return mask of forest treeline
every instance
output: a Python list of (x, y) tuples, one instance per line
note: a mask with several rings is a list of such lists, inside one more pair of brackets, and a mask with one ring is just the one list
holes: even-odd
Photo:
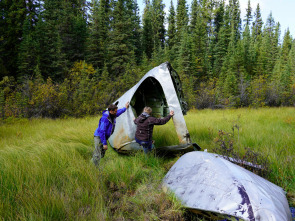
[(295, 106), (295, 42), (288, 29), (281, 33), (280, 23), (275, 21), (271, 13), (265, 22), (262, 20), (260, 5), (253, 10), (249, 1), (245, 17), (241, 19), (241, 10), (238, 0), (230, 0), (226, 5), (224, 0), (193, 0), (190, 6), (185, 0), (178, 0), (175, 6), (171, 0), (167, 15), (164, 10), (165, 6), (162, 0), (145, 0), (144, 14), (140, 15), (136, 0), (0, 0), (0, 119), (12, 117), (49, 117), (84, 116), (98, 113), (132, 86), (150, 69), (168, 60), (181, 77), (185, 96), (190, 108), (256, 107), (265, 106)]

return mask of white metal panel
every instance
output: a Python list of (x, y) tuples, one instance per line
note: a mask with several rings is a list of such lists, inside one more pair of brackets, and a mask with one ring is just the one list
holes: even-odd
[(288, 221), (292, 219), (290, 211), (284, 190), (280, 187), (253, 173), (220, 157), (219, 155), (205, 152), (194, 151), (184, 155), (174, 164), (165, 177), (163, 183), (164, 188), (168, 189), (176, 194), (186, 207), (197, 210), (202, 210), (216, 212), (222, 214), (226, 214), (247, 220), (274, 221)]

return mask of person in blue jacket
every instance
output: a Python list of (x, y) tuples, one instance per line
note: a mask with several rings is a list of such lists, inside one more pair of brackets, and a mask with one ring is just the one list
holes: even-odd
[(94, 142), (95, 148), (93, 154), (92, 160), (95, 165), (98, 166), (99, 164), (100, 159), (104, 157), (105, 153), (108, 148), (107, 143), (108, 138), (111, 136), (114, 131), (116, 123), (116, 118), (126, 111), (129, 106), (129, 102), (127, 102), (124, 107), (118, 110), (118, 108), (115, 104), (111, 104), (109, 105), (107, 110), (103, 111), (102, 117), (100, 118), (98, 126), (94, 133)]

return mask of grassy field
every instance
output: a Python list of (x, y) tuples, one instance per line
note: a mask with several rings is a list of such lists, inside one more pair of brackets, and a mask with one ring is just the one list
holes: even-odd
[[(102, 160), (100, 169), (96, 168), (90, 161), (93, 149), (93, 133), (97, 126), (99, 117), (89, 117), (81, 119), (69, 119), (55, 120), (47, 119), (21, 120), (0, 125), (0, 220), (167, 220), (185, 220), (186, 216), (179, 202), (172, 195), (168, 196), (163, 193), (161, 187), (161, 182), (166, 173), (179, 157), (167, 158), (153, 155), (146, 158), (142, 152), (127, 156), (118, 154), (110, 148)], [(192, 140), (197, 143), (204, 149), (213, 150), (218, 131), (222, 130), (230, 133), (235, 141), (235, 147), (239, 152), (243, 152), (243, 147), (248, 147), (269, 157), (271, 173), (269, 177), (270, 181), (286, 189), (290, 205), (295, 206), (295, 108), (266, 108), (264, 109), (206, 110), (199, 111), (191, 110), (185, 118)], [(154, 137), (157, 146), (177, 144), (176, 134), (172, 121), (166, 125), (155, 127)]]

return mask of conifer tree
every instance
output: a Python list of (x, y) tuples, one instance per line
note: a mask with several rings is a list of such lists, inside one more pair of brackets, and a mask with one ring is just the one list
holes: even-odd
[(221, 69), (227, 52), (230, 36), (231, 31), (230, 24), (230, 16), (228, 6), (225, 11), (224, 8), (224, 2), (222, 2), (219, 6), (219, 10), (221, 14), (224, 10), (223, 17), (222, 21), (221, 19), (221, 24), (216, 35), (213, 51), (213, 75), (217, 77), (220, 75)]
[(283, 66), (285, 66), (287, 64), (289, 56), (289, 53), (292, 47), (292, 37), (291, 37), (289, 29), (287, 29), (287, 31), (285, 33), (282, 46), (280, 54), (280, 59)]
[(100, 2), (97, 0), (93, 0), (91, 6), (91, 11), (88, 28), (89, 30), (89, 36), (87, 40), (87, 53), (86, 57), (88, 62), (92, 64), (95, 69), (102, 70), (106, 61), (107, 51), (108, 34), (110, 26), (109, 15), (110, 17), (110, 5), (108, 0), (100, 0)]
[(248, 6), (246, 10), (246, 13), (244, 21), (245, 22), (245, 26), (248, 26), (246, 25), (250, 26), (252, 21), (253, 16), (252, 15), (252, 10), (250, 0), (248, 0)]
[(129, 41), (132, 48), (131, 49), (134, 53), (136, 64), (139, 64), (142, 57), (142, 49), (141, 38), (142, 30), (140, 24), (139, 8), (136, 1), (132, 0), (127, 0), (126, 2), (127, 14), (127, 18), (129, 18), (131, 24), (128, 28), (127, 33), (129, 37)]
[(245, 72), (246, 77), (249, 76), (253, 76), (254, 72), (255, 60), (255, 56), (256, 56), (253, 42), (252, 41), (249, 24), (248, 26), (247, 24), (244, 30), (243, 35), (241, 42), (242, 49), (243, 65), (245, 69), (246, 74)]
[(63, 43), (61, 35), (59, 31), (60, 20), (62, 19), (60, 8), (62, 8), (62, 2), (58, 0), (44, 0), (44, 10), (40, 16), (39, 20), (36, 27), (37, 54), (37, 62), (43, 77), (46, 79), (51, 76), (51, 79), (60, 81), (64, 78), (64, 73), (67, 71), (68, 59), (63, 51)]
[(153, 34), (154, 50), (158, 50), (159, 47), (164, 48), (165, 38), (166, 31), (164, 26), (165, 14), (164, 9), (165, 5), (163, 4), (162, 0), (152, 0), (152, 26)]
[(218, 33), (220, 29), (224, 24), (225, 5), (224, 0), (221, 1), (216, 3), (216, 8), (214, 12), (214, 22), (213, 24), (214, 30), (213, 32), (215, 36), (215, 44), (218, 40)]
[(234, 24), (232, 24), (232, 28), (230, 41), (229, 43), (226, 57), (222, 67), (221, 74), (219, 80), (219, 87), (220, 87), (224, 97), (230, 99), (230, 100), (236, 95), (237, 91), (237, 82), (239, 71), (238, 63), (238, 59), (239, 55), (237, 53), (236, 32), (236, 28), (235, 30)]
[(86, 20), (86, 0), (69, 0), (65, 1), (61, 1), (60, 19), (60, 23), (58, 24), (59, 28), (59, 33), (62, 40), (62, 49), (67, 58), (66, 63), (67, 61), (66, 65), (69, 69), (73, 64), (73, 63), (79, 60), (84, 60), (85, 50), (84, 52), (85, 46), (85, 42), (87, 37)]
[(277, 33), (276, 25), (271, 13), (270, 14), (268, 18), (263, 32), (263, 36), (260, 48), (259, 49), (259, 54), (257, 60), (256, 72), (257, 74), (268, 75), (268, 77), (272, 73), (275, 63), (277, 59), (278, 51), (278, 41), (279, 41)]
[(190, 28), (193, 41), (192, 53), (194, 58), (194, 59), (191, 60), (196, 62), (196, 70), (193, 72), (197, 72), (198, 77), (202, 77), (206, 75), (206, 62), (208, 38), (209, 32), (208, 34), (207, 18), (208, 20), (207, 14), (208, 16), (208, 9), (205, 4), (206, 4), (206, 1), (203, 2), (203, 5), (199, 4), (195, 1), (193, 1), (192, 7), (192, 11), (191, 24)]
[(178, 66), (178, 72), (183, 83), (183, 88), (185, 96), (189, 106), (192, 107), (194, 103), (194, 89), (196, 81), (196, 76), (194, 76), (194, 65), (193, 61), (192, 48), (193, 47), (192, 40), (191, 36), (186, 29), (183, 28), (182, 31), (181, 39), (178, 56), (178, 62), (177, 60)]
[(117, 77), (124, 74), (126, 70), (126, 65), (133, 59), (134, 61), (134, 48), (129, 38), (130, 34), (130, 30), (129, 28), (133, 25), (127, 12), (126, 4), (126, 0), (119, 0), (114, 3), (114, 9), (112, 13), (111, 29), (110, 36), (110, 40), (108, 46), (109, 56), (108, 61), (108, 65), (110, 70), (109, 72), (113, 77)]
[[(291, 38), (289, 30), (287, 30), (284, 36), (283, 43), (281, 49), (279, 53), (279, 59), (276, 61), (273, 73), (272, 81), (274, 81), (278, 84), (279, 84), (285, 89), (289, 81), (292, 74), (290, 72), (292, 68), (291, 67), (289, 61), (290, 57), (290, 53), (292, 46), (292, 38)], [(288, 66), (289, 64), (289, 68)]]
[(236, 44), (239, 39), (240, 39), (241, 25), (240, 11), (239, 2), (238, 0), (229, 0), (229, 13), (231, 20), (230, 18), (231, 30), (235, 32), (234, 35), (235, 39), (234, 37)]
[(186, 28), (188, 24), (189, 19), (188, 12), (188, 7), (186, 1), (187, 0), (177, 0), (176, 17), (177, 35), (177, 42), (180, 42), (180, 40), (182, 33), (183, 29), (186, 30), (187, 30)]
[(168, 23), (168, 38), (167, 42), (169, 50), (170, 50), (174, 47), (176, 38), (176, 26), (175, 15), (175, 11), (172, 0), (171, 1), (169, 10)]
[(261, 15), (259, 3), (258, 2), (256, 9), (254, 13), (254, 20), (252, 26), (252, 34), (255, 40), (257, 40), (262, 33), (262, 29), (263, 23)]
[(144, 10), (143, 19), (143, 29), (142, 42), (143, 50), (148, 59), (149, 59), (152, 57), (153, 49), (153, 37), (152, 22), (152, 18), (151, 5), (149, 0), (146, 0), (146, 5)]
[(23, 27), (24, 22), (26, 19), (26, 14), (28, 13), (26, 7), (26, 1), (20, 0), (1, 0), (0, 3), (0, 63), (0, 78), (5, 76), (3, 75), (8, 75), (16, 77), (17, 73), (17, 68), (18, 50), (21, 43)]
[(292, 45), (289, 55), (289, 60), (288, 60), (290, 67), (290, 72), (293, 78), (293, 86), (295, 91), (295, 39), (293, 39)]
[(18, 65), (18, 76), (19, 80), (24, 77), (32, 76), (34, 72), (35, 66), (37, 65), (36, 56), (37, 52), (36, 49), (37, 45), (35, 40), (34, 31), (30, 25), (29, 20), (24, 21), (23, 32), (23, 38), (19, 48), (18, 59), (17, 63)]
[(17, 63), (18, 71), (17, 76), (20, 83), (23, 79), (33, 75), (35, 67), (37, 64), (37, 52), (36, 47), (37, 49), (36, 38), (36, 26), (38, 21), (38, 17), (42, 9), (42, 4), (38, 1), (30, 0), (26, 2), (26, 8), (27, 12), (25, 20), (23, 24), (22, 36), (22, 40), (19, 47), (18, 52)]

